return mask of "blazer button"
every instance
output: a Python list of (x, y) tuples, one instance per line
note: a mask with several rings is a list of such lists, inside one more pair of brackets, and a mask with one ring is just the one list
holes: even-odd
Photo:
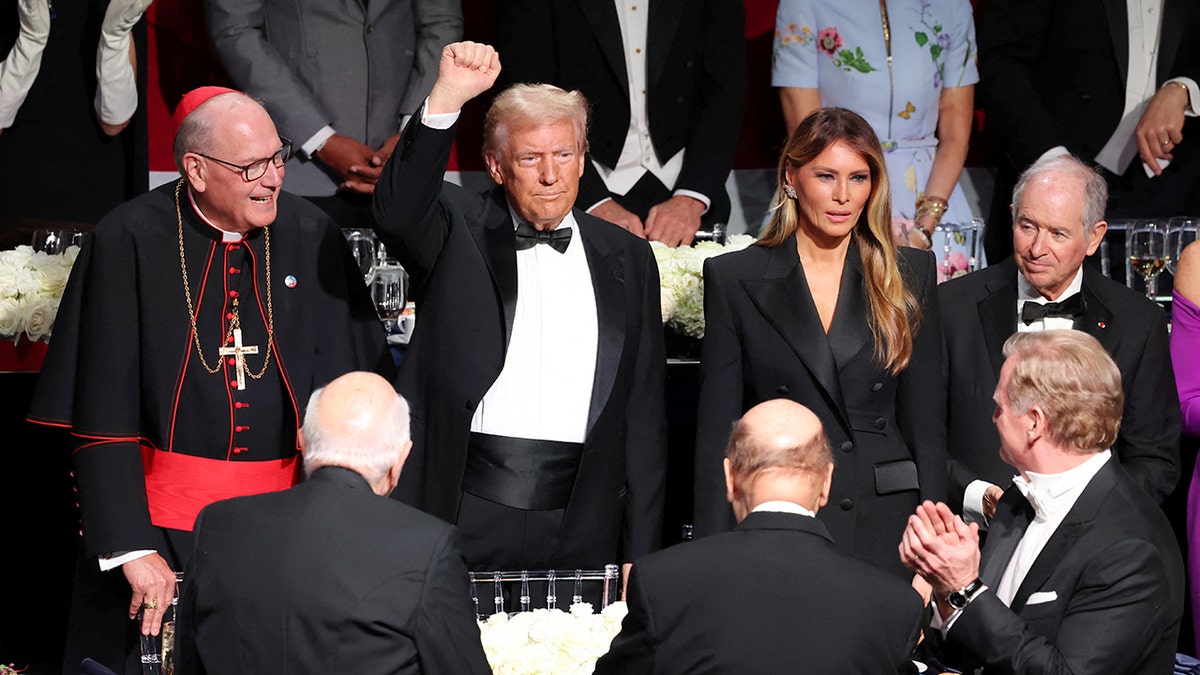
[(871, 388), (873, 392), (877, 392), (881, 390), (883, 386), (884, 385), (880, 382), (875, 382), (877, 383), (873, 383), (872, 388)]
[(470, 411), (474, 411), (475, 407), (475, 401), (469, 399), (464, 402), (464, 406), (466, 410)]
[(881, 417), (876, 419), (874, 423), (875, 428), (879, 430), (884, 430), (887, 425), (886, 419)]
[(848, 440), (841, 443), (840, 449), (844, 452), (850, 452), (853, 448), (853, 442)]
[(849, 498), (845, 498), (839, 502), (839, 505), (842, 510), (847, 511), (851, 510), (853, 507), (853, 500)]

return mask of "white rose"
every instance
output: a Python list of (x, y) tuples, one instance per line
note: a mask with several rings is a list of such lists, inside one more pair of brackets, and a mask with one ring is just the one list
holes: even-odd
[(42, 293), (56, 297), (61, 297), (70, 273), (70, 267), (60, 264), (61, 261), (57, 260), (60, 256), (54, 256), (55, 260), (46, 264), (38, 265), (34, 272)]
[(35, 341), (50, 336), (55, 316), (49, 300), (42, 299), (35, 302), (24, 303), (28, 308), (25, 331), (30, 340)]
[(14, 298), (8, 297), (2, 297), (0, 300), (0, 338), (13, 339), (23, 330), (18, 302)]

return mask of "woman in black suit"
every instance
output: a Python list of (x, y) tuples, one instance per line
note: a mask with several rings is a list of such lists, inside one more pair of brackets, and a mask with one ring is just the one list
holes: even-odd
[(894, 247), (891, 236), (890, 189), (880, 145), (868, 122), (846, 109), (828, 108), (813, 111), (789, 137), (778, 167), (779, 207), (756, 246), (708, 260), (704, 267), (706, 332), (703, 344), (695, 474), (695, 526), (698, 536), (728, 530), (735, 522), (726, 498), (721, 464), (732, 423), (747, 409), (765, 400), (789, 397), (817, 413), (835, 450), (836, 464), (829, 502), (818, 514), (842, 550), (907, 577), (896, 550), (907, 519), (921, 499), (944, 500), (947, 473), (944, 440), (945, 387), (941, 371), (941, 337), (935, 297), (935, 260), (930, 252)]

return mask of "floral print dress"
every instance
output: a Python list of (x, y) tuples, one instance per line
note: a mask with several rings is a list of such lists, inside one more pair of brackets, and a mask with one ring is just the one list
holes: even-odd
[[(879, 0), (781, 0), (777, 15), (772, 74), (773, 87), (818, 88), (823, 105), (848, 108), (862, 115), (873, 126), (884, 148), (893, 199), (893, 218), (913, 219), (917, 197), (925, 190), (937, 145), (938, 105), (942, 88), (972, 85), (978, 81), (974, 24), (969, 0), (890, 0), (886, 2), (893, 60), (890, 72)], [(973, 217), (960, 187), (955, 187), (942, 223), (967, 223)]]

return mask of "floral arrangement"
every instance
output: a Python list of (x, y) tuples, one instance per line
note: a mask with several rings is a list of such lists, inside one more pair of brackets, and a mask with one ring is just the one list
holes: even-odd
[(596, 615), (588, 602), (571, 604), (570, 613), (557, 609), (541, 609), (513, 614), (497, 613), (480, 623), (481, 640), (494, 675), (587, 675), (593, 672), (596, 660), (608, 651), (611, 641), (619, 631), (627, 609), (625, 602), (615, 602)]
[(704, 336), (703, 289), (703, 263), (709, 258), (728, 252), (743, 249), (754, 243), (755, 239), (748, 235), (733, 235), (724, 246), (714, 242), (700, 242), (693, 246), (672, 248), (657, 242), (650, 242), (659, 268), (661, 312), (664, 323), (689, 336), (699, 338)]
[(79, 253), (78, 246), (71, 246), (62, 255), (50, 255), (43, 252), (35, 252), (31, 246), (19, 246), (14, 250), (0, 251), (0, 339), (10, 339), (16, 344), (23, 334), (29, 341), (48, 340), (71, 269)]

